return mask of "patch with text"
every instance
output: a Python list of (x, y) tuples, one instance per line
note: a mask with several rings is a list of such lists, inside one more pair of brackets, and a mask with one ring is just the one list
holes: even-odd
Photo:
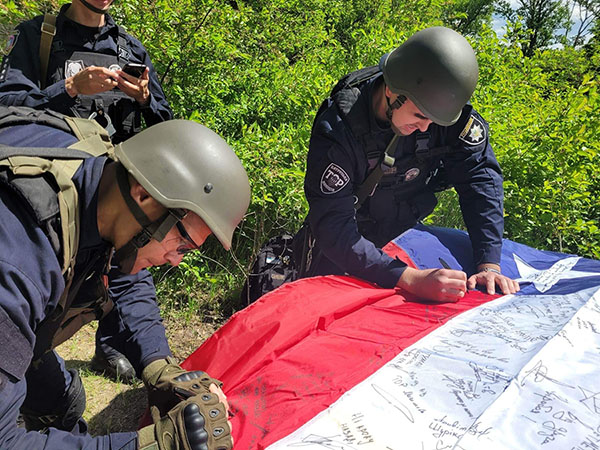
[(323, 173), (321, 178), (320, 187), (321, 191), (325, 194), (333, 194), (340, 191), (342, 189), (348, 184), (350, 178), (343, 168), (334, 163), (330, 163)]

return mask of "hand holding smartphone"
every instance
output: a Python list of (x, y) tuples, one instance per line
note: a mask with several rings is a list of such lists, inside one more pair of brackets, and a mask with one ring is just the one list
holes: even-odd
[(147, 66), (145, 64), (137, 63), (126, 63), (122, 70), (129, 75), (139, 78), (144, 72)]

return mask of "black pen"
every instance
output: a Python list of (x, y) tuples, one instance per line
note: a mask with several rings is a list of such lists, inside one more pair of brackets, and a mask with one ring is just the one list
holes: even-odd
[(442, 258), (440, 257), (438, 258), (440, 263), (444, 269), (448, 269), (452, 270), (451, 269), (450, 265)]

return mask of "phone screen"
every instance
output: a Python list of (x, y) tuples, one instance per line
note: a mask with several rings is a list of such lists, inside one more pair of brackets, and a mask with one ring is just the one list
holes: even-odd
[(128, 74), (138, 78), (142, 75), (146, 68), (146, 65), (137, 63), (128, 63), (123, 67), (123, 71)]

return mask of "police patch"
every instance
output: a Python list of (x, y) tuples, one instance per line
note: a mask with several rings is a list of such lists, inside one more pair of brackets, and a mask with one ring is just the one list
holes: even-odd
[(83, 60), (67, 60), (65, 63), (65, 78), (69, 78), (69, 77), (73, 76), (85, 68), (85, 64), (84, 64)]
[(323, 173), (321, 178), (320, 187), (322, 193), (327, 194), (333, 194), (338, 192), (348, 184), (350, 178), (343, 168), (334, 163), (330, 163)]
[(404, 180), (405, 182), (409, 182), (415, 179), (419, 176), (420, 172), (420, 168), (412, 168), (408, 170), (407, 170), (404, 175)]
[(478, 119), (472, 115), (471, 115), (464, 128), (460, 134), (458, 138), (469, 145), (478, 145), (486, 139), (486, 131), (484, 126), (482, 122)]
[(8, 55), (14, 47), (16, 45), (18, 37), (20, 33), (18, 30), (13, 30), (11, 34), (8, 36), (7, 41), (3, 50), (3, 55)]

